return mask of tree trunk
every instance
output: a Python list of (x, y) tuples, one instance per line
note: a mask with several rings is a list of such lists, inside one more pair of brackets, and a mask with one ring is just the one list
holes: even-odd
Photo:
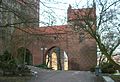
[(112, 56), (107, 56), (106, 54), (106, 56), (110, 63), (114, 66), (115, 70), (120, 70), (120, 65), (115, 62), (111, 57)]
[(102, 53), (103, 54), (106, 56), (110, 63), (114, 66), (115, 70), (119, 70), (120, 69), (120, 65), (115, 62), (111, 57), (111, 54), (108, 54), (108, 52), (104, 45), (102, 44), (100, 43), (102, 42), (98, 42), (101, 40), (98, 40), (97, 42), (100, 50)]

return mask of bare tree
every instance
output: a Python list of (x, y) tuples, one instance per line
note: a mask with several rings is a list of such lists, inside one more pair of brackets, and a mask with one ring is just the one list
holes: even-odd
[[(1, 53), (2, 55), (4, 51), (7, 50), (11, 53), (13, 54), (11, 55), (16, 55), (17, 53), (18, 46), (22, 46), (26, 47), (33, 41), (34, 41), (39, 38), (39, 39), (46, 38), (46, 35), (40, 34), (34, 34), (34, 33), (37, 29), (35, 28), (39, 27), (39, 23), (46, 24), (49, 26), (53, 24), (55, 17), (58, 17), (54, 11), (52, 10), (57, 8), (53, 7), (51, 7), (48, 5), (45, 4), (49, 2), (55, 4), (61, 3), (62, 2), (57, 2), (49, 0), (44, 1), (36, 0), (0, 0), (0, 31), (1, 31), (0, 38), (1, 39), (0, 42), (2, 42), (3, 47)], [(39, 4), (43, 5), (44, 8), (47, 8), (47, 10), (43, 10), (42, 15), (46, 14), (49, 15), (49, 19), (48, 17), (49, 22), (46, 22), (48, 23), (39, 20)], [(20, 31), (15, 31), (18, 30)], [(26, 51), (25, 49), (24, 51)], [(19, 33), (16, 33), (17, 32)], [(57, 36), (57, 33), (56, 34)]]
[(12, 41), (13, 37), (12, 37), (15, 30), (19, 28), (35, 27), (38, 27), (39, 25), (39, 1), (37, 0), (36, 2), (32, 0), (33, 1), (29, 0), (25, 1), (26, 0), (1, 0), (0, 3), (0, 34), (1, 32), (0, 36), (1, 36), (0, 38), (3, 46), (2, 50), (3, 48), (3, 53), (6, 49), (10, 51), (11, 51), (11, 50), (13, 47)]
[(57, 22), (59, 22), (63, 24), (65, 23), (66, 19), (66, 17), (63, 17), (64, 12), (65, 14), (66, 9), (65, 8), (61, 8), (61, 5), (63, 5), (63, 6), (67, 4), (68, 3), (62, 2), (64, 1), (52, 0), (46, 0), (44, 1), (40, 1), (40, 11), (41, 9), (40, 14), (40, 21), (41, 19), (40, 25), (43, 26), (43, 25), (46, 26), (50, 26), (58, 24)]
[[(25, 32), (26, 31), (21, 28), (28, 28), (39, 27), (39, 23), (45, 24), (49, 25), (47, 26), (53, 25), (54, 21), (56, 22), (55, 19), (55, 17), (58, 17), (56, 13), (55, 13), (53, 9), (57, 9), (58, 10), (57, 8), (53, 7), (52, 7), (48, 4), (58, 4), (63, 2), (54, 1), (50, 0), (43, 1), (37, 0), (26, 0), (28, 1), (24, 0), (0, 0), (0, 27), (1, 35), (0, 35), (2, 40), (5, 40), (1, 42), (6, 42), (4, 43), (5, 45), (3, 46), (7, 48), (7, 45), (11, 45), (7, 42), (10, 42), (11, 43), (10, 39), (12, 39), (12, 35), (16, 28), (17, 29), (18, 29)], [(46, 19), (50, 21), (49, 22), (45, 22), (41, 20), (39, 20), (39, 14), (41, 14), (41, 18), (43, 15), (43, 18), (45, 14), (50, 15), (45, 17), (50, 17)], [(39, 12), (40, 5), (42, 5), (44, 8), (41, 8), (41, 10), (43, 9), (43, 11)], [(30, 28), (29, 30), (31, 31)]]
[[(119, 34), (120, 27), (118, 26), (119, 24), (119, 15), (120, 11), (118, 10), (120, 5), (118, 4), (120, 4), (120, 0), (109, 1), (105, 0), (93, 0), (93, 4), (86, 9), (84, 9), (85, 11), (86, 12), (80, 15), (76, 14), (81, 12), (80, 10), (76, 12), (74, 12), (74, 14), (76, 17), (78, 19), (73, 22), (71, 22), (71, 20), (68, 21), (72, 23), (73, 24), (70, 24), (73, 29), (78, 31), (76, 32), (81, 32), (82, 29), (84, 31), (94, 38), (102, 54), (104, 54), (107, 58), (109, 62), (115, 66), (115, 68), (119, 69), (120, 67), (120, 65), (115, 62), (112, 58), (112, 55), (114, 51), (120, 44), (120, 38), (118, 34)], [(106, 36), (105, 35), (106, 32), (109, 36), (109, 37), (103, 39), (102, 37)], [(115, 33), (115, 37), (114, 34), (111, 34), (111, 31), (114, 31)], [(109, 43), (110, 45), (106, 44)], [(95, 12), (96, 14), (96, 15), (94, 14)]]

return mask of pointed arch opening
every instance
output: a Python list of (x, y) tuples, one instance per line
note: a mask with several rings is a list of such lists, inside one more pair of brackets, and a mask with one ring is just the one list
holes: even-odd
[(68, 57), (65, 51), (63, 52), (59, 47), (53, 46), (55, 47), (51, 47), (50, 50), (49, 48), (45, 55), (45, 59), (46, 57), (45, 62), (49, 69), (50, 68), (54, 70), (68, 70)]

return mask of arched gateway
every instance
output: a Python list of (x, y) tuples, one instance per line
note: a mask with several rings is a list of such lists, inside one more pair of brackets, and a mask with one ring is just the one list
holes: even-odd
[(56, 70), (68, 70), (68, 57), (64, 57), (68, 55), (63, 55), (66, 53), (62, 53), (62, 51), (59, 47), (55, 46), (54, 46), (50, 48), (46, 51), (45, 56), (45, 62), (48, 67), (53, 69)]

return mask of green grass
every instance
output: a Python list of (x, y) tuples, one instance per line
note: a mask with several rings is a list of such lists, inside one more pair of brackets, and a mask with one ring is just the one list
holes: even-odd
[(110, 77), (116, 82), (120, 82), (120, 75), (111, 75)]
[(0, 77), (0, 82), (25, 82), (31, 79), (33, 77), (23, 76), (25, 77), (20, 77), (16, 76), (15, 78), (15, 76), (13, 77), (1, 76)]

